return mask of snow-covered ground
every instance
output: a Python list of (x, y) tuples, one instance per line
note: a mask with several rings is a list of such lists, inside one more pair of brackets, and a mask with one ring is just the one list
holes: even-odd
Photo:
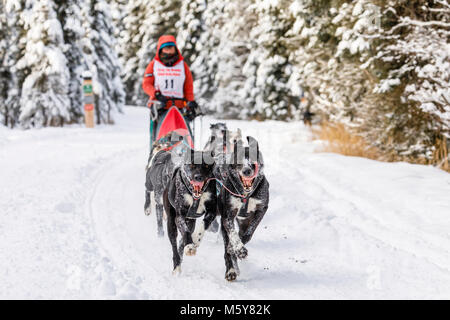
[[(435, 168), (401, 163), (382, 163), (365, 159), (314, 152), (316, 145), (301, 123), (228, 121), (229, 128), (241, 127), (245, 134), (256, 137), (264, 154), (271, 195), (269, 210), (248, 247), (250, 256), (241, 263), (241, 275), (235, 283), (228, 283), (224, 278), (223, 244), (220, 236), (208, 232), (195, 257), (184, 257), (182, 275), (172, 276), (171, 250), (167, 238), (159, 239), (156, 234), (156, 217), (144, 217), (144, 172), (148, 148), (148, 115), (145, 109), (127, 108), (125, 115), (116, 117), (118, 124), (89, 130), (79, 126), (23, 131), (0, 128), (0, 298), (15, 298), (210, 299), (397, 298), (450, 298), (450, 175)], [(205, 118), (202, 138), (206, 139), (209, 121)]]

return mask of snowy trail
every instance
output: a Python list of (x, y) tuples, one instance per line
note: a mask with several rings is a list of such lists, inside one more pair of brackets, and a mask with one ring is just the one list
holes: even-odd
[[(147, 115), (145, 109), (127, 108), (125, 116), (117, 116), (117, 125), (89, 130), (80, 127), (54, 128), (21, 132), (0, 128), (0, 209), (2, 213), (0, 226), (0, 298), (212, 299), (393, 298), (449, 298), (450, 291), (450, 175), (434, 168), (401, 163), (391, 164), (330, 154), (314, 153), (315, 143), (310, 141), (310, 133), (299, 123), (228, 121), (230, 129), (240, 127), (245, 134), (258, 138), (265, 160), (271, 195), (269, 210), (248, 247), (250, 256), (241, 264), (241, 275), (234, 284), (224, 281), (223, 243), (219, 234), (207, 233), (195, 257), (184, 257), (182, 274), (175, 277), (171, 274), (171, 251), (167, 237), (161, 239), (156, 236), (156, 217), (143, 214), (144, 190), (144, 169), (147, 156)], [(208, 124), (205, 118), (203, 139), (206, 139)]]

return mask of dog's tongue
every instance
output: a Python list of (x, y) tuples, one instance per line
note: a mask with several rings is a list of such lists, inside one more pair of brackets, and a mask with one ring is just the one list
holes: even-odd
[(191, 181), (191, 184), (193, 188), (194, 195), (196, 196), (200, 196), (200, 195), (204, 182)]
[(243, 184), (245, 188), (249, 188), (253, 185), (252, 184), (254, 178), (252, 177), (248, 178), (244, 177), (241, 177)]

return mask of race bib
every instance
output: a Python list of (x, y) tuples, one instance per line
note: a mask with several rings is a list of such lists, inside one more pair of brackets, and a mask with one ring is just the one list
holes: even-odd
[(184, 98), (184, 92), (185, 72), (183, 59), (175, 65), (171, 67), (166, 66), (159, 61), (155, 60), (154, 66), (155, 88), (156, 90), (161, 92), (162, 95), (169, 97)]

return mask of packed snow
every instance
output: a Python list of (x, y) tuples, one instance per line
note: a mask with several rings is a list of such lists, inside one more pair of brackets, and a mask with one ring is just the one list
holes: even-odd
[[(155, 215), (144, 216), (144, 173), (148, 152), (148, 110), (141, 108), (127, 107), (124, 115), (116, 115), (116, 125), (87, 129), (79, 125), (62, 128), (49, 128), (24, 131), (0, 128), (0, 298), (52, 299), (56, 298), (113, 299), (241, 299), (448, 298), (450, 294), (450, 174), (433, 167), (400, 163), (384, 163), (360, 158), (315, 152), (321, 142), (312, 140), (311, 132), (300, 123), (241, 121), (226, 121), (230, 129), (242, 128), (244, 134), (257, 138), (265, 160), (265, 172), (270, 183), (271, 198), (268, 212), (248, 245), (249, 257), (241, 263), (241, 276), (231, 284), (224, 279), (223, 243), (220, 235), (208, 232), (195, 257), (184, 257), (181, 276), (172, 276), (172, 254), (168, 238), (157, 238)], [(196, 125), (198, 140), (206, 141), (211, 118), (204, 118), (202, 127), (198, 119)]]

